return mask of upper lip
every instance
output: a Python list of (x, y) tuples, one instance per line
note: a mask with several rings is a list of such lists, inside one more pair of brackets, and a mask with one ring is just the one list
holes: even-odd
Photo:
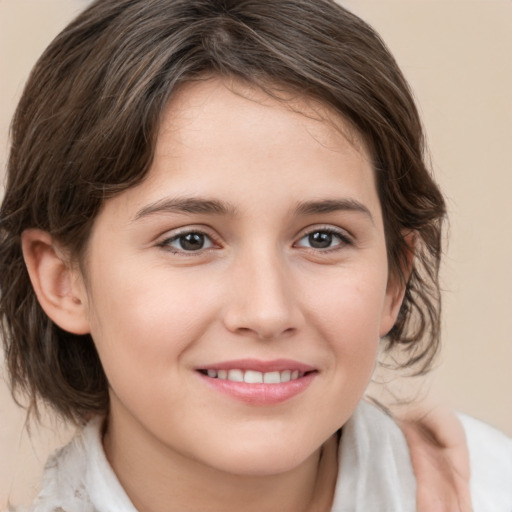
[(278, 359), (266, 361), (255, 359), (239, 359), (209, 364), (196, 368), (199, 370), (228, 370), (233, 369), (258, 371), (263, 373), (275, 371), (283, 371), (287, 370), (303, 372), (307, 372), (316, 371), (315, 367), (297, 361), (286, 359)]

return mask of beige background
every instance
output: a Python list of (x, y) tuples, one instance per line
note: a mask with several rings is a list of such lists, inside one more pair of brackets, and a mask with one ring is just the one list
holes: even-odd
[[(436, 401), (441, 401), (486, 421), (512, 435), (512, 55), (512, 0), (429, 0), (344, 0), (346, 5), (377, 28), (395, 55), (415, 91), (429, 136), (434, 170), (448, 198), (451, 223), (451, 240), (443, 273), (445, 293), (444, 329), (444, 350), (437, 372), (422, 387)], [(8, 123), (28, 72), (42, 50), (71, 17), (88, 2), (81, 0), (0, 0), (0, 165), (3, 173), (6, 159)], [(24, 414), (12, 403), (5, 385), (0, 380), (0, 508), (5, 508), (8, 497), (16, 503), (30, 500), (47, 453), (69, 435), (65, 430), (56, 437), (50, 428), (33, 431), (32, 440), (23, 432)]]

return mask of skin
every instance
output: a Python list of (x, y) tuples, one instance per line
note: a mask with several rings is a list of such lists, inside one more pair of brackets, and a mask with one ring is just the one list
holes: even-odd
[(472, 508), (470, 490), (470, 471), (469, 454), (464, 430), (459, 420), (451, 410), (442, 406), (425, 404), (423, 412), (409, 413), (409, 418), (405, 417), (399, 423), (409, 445), (412, 462), (417, 481), (417, 512), (471, 512)]
[[(135, 507), (142, 512), (177, 511), (329, 511), (337, 469), (335, 432), (347, 421), (363, 394), (375, 366), (379, 341), (393, 326), (405, 290), (389, 275), (382, 215), (369, 154), (351, 128), (317, 104), (297, 99), (282, 103), (242, 84), (211, 80), (185, 85), (174, 97), (163, 116), (155, 158), (145, 182), (106, 201), (94, 224), (83, 265), (85, 274), (46, 233), (29, 229), (23, 236), (24, 252), (36, 293), (45, 311), (58, 325), (74, 333), (91, 333), (109, 381), (111, 404), (104, 444), (108, 459)], [(225, 395), (206, 383), (198, 369), (245, 357), (259, 360), (290, 359), (314, 367), (312, 382), (299, 394), (279, 404), (256, 405)], [(184, 236), (193, 233), (200, 242), (190, 249)], [(328, 242), (315, 246), (310, 235), (315, 234)]]

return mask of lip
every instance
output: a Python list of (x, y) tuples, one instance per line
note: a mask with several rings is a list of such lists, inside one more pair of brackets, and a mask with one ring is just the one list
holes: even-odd
[(255, 359), (239, 359), (204, 365), (206, 366), (197, 367), (197, 370), (206, 370), (210, 369), (217, 370), (227, 370), (231, 369), (250, 370), (258, 371), (263, 373), (268, 372), (289, 370), (303, 372), (311, 372), (317, 369), (314, 367), (297, 361), (286, 359), (279, 359), (266, 361)]
[[(296, 361), (283, 359), (268, 361), (264, 361), (252, 359), (241, 359), (206, 365), (197, 369), (197, 375), (212, 389), (237, 400), (252, 405), (276, 405), (287, 401), (300, 394), (306, 390), (319, 373), (314, 367)], [(263, 373), (275, 371), (294, 370), (304, 373), (302, 377), (291, 381), (273, 384), (253, 384), (232, 381), (209, 377), (200, 371), (209, 369), (220, 370), (234, 369), (259, 371)]]

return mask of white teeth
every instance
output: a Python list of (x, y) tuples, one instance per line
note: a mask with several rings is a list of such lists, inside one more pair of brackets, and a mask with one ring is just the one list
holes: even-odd
[(276, 371), (274, 372), (268, 372), (263, 375), (263, 382), (269, 384), (281, 383), (281, 379), (280, 372)]
[(233, 370), (229, 370), (228, 373), (227, 379), (231, 381), (239, 382), (243, 382), (244, 380), (244, 375), (242, 371), (243, 370), (234, 369)]
[(239, 369), (221, 370), (207, 369), (206, 374), (211, 378), (217, 378), (223, 380), (227, 380), (235, 382), (243, 382), (251, 384), (265, 383), (266, 384), (277, 384), (292, 381), (304, 376), (304, 372), (300, 372), (297, 370), (292, 371), (290, 370), (266, 372), (267, 373), (251, 370), (244, 371)]
[(287, 382), (291, 380), (291, 372), (290, 370), (286, 370), (282, 372), (281, 371), (280, 379), (281, 377), (281, 382)]
[(244, 382), (253, 384), (258, 383), (263, 383), (263, 376), (262, 372), (247, 370), (245, 373), (244, 378)]

